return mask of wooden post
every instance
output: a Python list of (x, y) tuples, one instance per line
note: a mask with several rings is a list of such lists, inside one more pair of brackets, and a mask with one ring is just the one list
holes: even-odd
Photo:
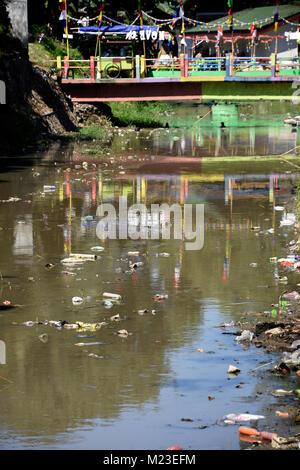
[(143, 79), (145, 77), (146, 73), (146, 60), (145, 56), (141, 56), (140, 59), (140, 75)]
[(92, 80), (95, 80), (95, 69), (94, 56), (91, 56), (90, 59), (90, 75)]
[(189, 67), (188, 56), (186, 55), (184, 55), (184, 77), (188, 77), (188, 71)]
[(97, 79), (100, 79), (101, 77), (101, 69), (100, 60), (100, 56), (98, 56), (97, 59), (97, 76), (96, 74)]
[(136, 71), (136, 78), (139, 79), (140, 79), (141, 75), (140, 62), (140, 56), (138, 55), (137, 54), (135, 59)]
[(276, 74), (276, 56), (275, 54), (271, 54), (271, 77), (272, 79), (275, 78)]
[(185, 77), (185, 55), (181, 53), (179, 59), (180, 61), (180, 65), (181, 77)]
[(66, 33), (67, 39), (66, 37), (67, 41), (67, 56), (69, 60), (69, 39), (68, 26), (68, 22), (67, 5), (67, 0), (65, 0), (66, 14)]
[(225, 79), (229, 79), (231, 75), (231, 66), (230, 61), (231, 63), (231, 54), (226, 54), (225, 64), (226, 74)]
[(69, 60), (68, 56), (65, 56), (64, 59), (64, 78), (67, 78), (68, 74), (69, 64)]

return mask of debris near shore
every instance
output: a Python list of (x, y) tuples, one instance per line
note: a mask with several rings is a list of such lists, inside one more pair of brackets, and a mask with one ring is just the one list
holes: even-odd
[(286, 118), (284, 121), (284, 123), (290, 125), (295, 126), (299, 126), (300, 124), (300, 116), (296, 116), (292, 118)]

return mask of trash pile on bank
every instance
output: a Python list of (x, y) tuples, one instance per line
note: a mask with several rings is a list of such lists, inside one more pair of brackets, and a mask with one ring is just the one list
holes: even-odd
[[(279, 272), (300, 274), (300, 239), (289, 242), (286, 256), (282, 258), (270, 257), (270, 262), (275, 264), (275, 282), (283, 280), (286, 285), (276, 302), (267, 311), (245, 313), (238, 322), (223, 323), (219, 326), (224, 330), (233, 329), (234, 341), (244, 349), (248, 349), (252, 346), (265, 349), (267, 353), (276, 353), (276, 360), (270, 361), (255, 368), (283, 379), (284, 387), (268, 391), (269, 394), (279, 400), (278, 409), (274, 413), (276, 418), (286, 419), (291, 426), (300, 425), (300, 289), (300, 279), (296, 287), (288, 288), (288, 277)], [(261, 446), (278, 450), (300, 450), (300, 432), (292, 436), (280, 436), (275, 428), (270, 430), (264, 427), (264, 416), (247, 413), (238, 414), (232, 413), (224, 416), (221, 422), (225, 425), (239, 425), (239, 439), (251, 444), (251, 448)], [(293, 226), (297, 223), (295, 215), (284, 211), (280, 226), (289, 225)], [(238, 375), (240, 370), (234, 366), (230, 365), (228, 371), (228, 376), (233, 377)], [(277, 210), (285, 209), (281, 207)]]

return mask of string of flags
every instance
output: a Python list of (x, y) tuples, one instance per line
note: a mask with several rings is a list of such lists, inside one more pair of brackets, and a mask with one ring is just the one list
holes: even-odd
[(227, 0), (228, 12), (228, 19), (223, 22), (209, 23), (188, 18), (184, 16), (183, 0), (179, 0), (179, 11), (175, 11), (173, 18), (165, 19), (156, 19), (141, 9), (141, 0), (139, 0), (138, 7), (138, 14), (134, 21), (129, 25), (109, 17), (103, 14), (104, 4), (104, 0), (102, 0), (99, 14), (93, 18), (85, 17), (77, 19), (67, 14), (66, 0), (59, 0), (60, 6), (60, 14), (59, 19), (66, 35), (69, 20), (83, 26), (89, 26), (90, 23), (97, 22), (102, 24), (128, 26), (134, 27), (135, 23), (139, 20), (139, 26), (148, 26), (143, 24), (143, 18), (149, 20), (157, 27), (168, 27), (172, 30), (178, 21), (181, 25), (181, 34), (184, 34), (186, 25), (198, 27), (200, 31), (210, 31), (217, 28), (217, 36), (219, 40), (223, 35), (223, 29), (227, 28), (231, 33), (235, 27), (249, 29), (254, 40), (257, 35), (257, 30), (267, 24), (273, 23), (275, 32), (278, 32), (278, 23), (281, 21), (292, 26), (298, 26), (298, 24), (279, 16), (279, 0), (276, 0), (276, 7), (272, 16), (262, 19), (256, 19), (250, 22), (243, 22), (233, 16), (233, 0)]
[(276, 0), (276, 7), (274, 13), (274, 31), (276, 32), (278, 31), (278, 27), (279, 11), (279, 0)]
[[(185, 17), (176, 17), (168, 20), (158, 19), (154, 19), (149, 15), (145, 15), (142, 10), (143, 15), (149, 17), (153, 21), (155, 20), (154, 26), (160, 27), (163, 26), (172, 26), (179, 20), (183, 19), (185, 23), (194, 26), (198, 26), (205, 31), (209, 31), (216, 28), (221, 27), (230, 27), (229, 19), (222, 23), (207, 23)], [(274, 15), (260, 20), (255, 20), (251, 22), (243, 22), (233, 17), (233, 29), (235, 26), (249, 28), (247, 29), (251, 30), (252, 26), (261, 27), (270, 22), (274, 22), (275, 16)], [(62, 10), (59, 20), (62, 20), (66, 22), (66, 19), (73, 21), (79, 25), (84, 24), (85, 26), (98, 20), (99, 15), (92, 18), (86, 17), (78, 19), (64, 13), (66, 10)], [(137, 16), (133, 22), (129, 25), (118, 21), (107, 16), (102, 14), (103, 23), (112, 24), (116, 24), (124, 26), (133, 26), (136, 22), (139, 17)], [(278, 17), (278, 21), (283, 21), (283, 22), (292, 26), (298, 26), (298, 24), (290, 21), (282, 17)]]

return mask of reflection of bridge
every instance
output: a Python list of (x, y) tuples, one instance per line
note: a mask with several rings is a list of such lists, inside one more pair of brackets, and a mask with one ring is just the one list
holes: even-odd
[(212, 58), (190, 59), (182, 55), (179, 59), (171, 59), (166, 63), (159, 64), (157, 59), (153, 65), (153, 60), (138, 57), (132, 58), (131, 77), (121, 78), (110, 78), (105, 75), (101, 65), (102, 58), (91, 57), (89, 61), (69, 61), (66, 57), (63, 63), (58, 62), (58, 69), (62, 71), (63, 78), (62, 83), (64, 90), (71, 96), (73, 101), (80, 102), (136, 101), (209, 100), (228, 100), (233, 101), (262, 99), (267, 100), (293, 100), (297, 94), (295, 88), (296, 81), (300, 81), (299, 58), (275, 59), (274, 55), (269, 58), (237, 58), (230, 55), (225, 58), (214, 58), (215, 65), (212, 69), (207, 66), (212, 62)]
[(251, 174), (229, 175), (224, 175), (225, 187), (225, 201), (226, 205), (236, 192), (239, 196), (243, 193), (247, 195), (251, 194), (252, 198), (258, 191), (260, 198), (262, 191), (269, 196), (269, 203), (274, 203), (274, 190), (279, 189), (279, 179), (294, 180), (298, 180), (300, 175), (295, 173), (291, 174), (287, 173), (279, 174), (272, 173), (270, 174)]

